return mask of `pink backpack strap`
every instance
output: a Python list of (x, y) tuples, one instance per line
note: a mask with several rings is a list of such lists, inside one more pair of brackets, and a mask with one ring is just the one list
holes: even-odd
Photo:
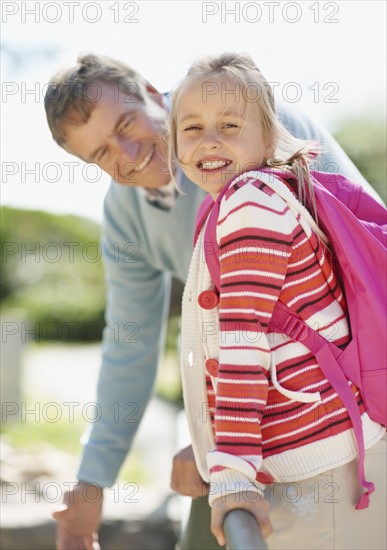
[(366, 489), (356, 506), (358, 510), (367, 508), (369, 504), (369, 497), (375, 489), (374, 483), (366, 481), (364, 468), (365, 452), (362, 422), (355, 395), (349, 385), (348, 381), (338, 363), (342, 351), (332, 343), (328, 341), (310, 327), (302, 320), (287, 305), (277, 301), (269, 327), (271, 331), (284, 333), (290, 338), (302, 343), (312, 352), (325, 376), (341, 399), (346, 408), (351, 419), (359, 453), (358, 462), (358, 479), (362, 486)]
[(201, 229), (205, 222), (214, 205), (214, 202), (211, 195), (207, 194), (200, 205), (196, 217), (194, 239), (193, 245), (195, 246)]
[(211, 276), (211, 278), (218, 292), (220, 291), (220, 272), (219, 251), (219, 247), (217, 243), (216, 230), (217, 222), (219, 215), (219, 202), (217, 201), (213, 206), (209, 216), (204, 235), (203, 242), (204, 250), (207, 266)]

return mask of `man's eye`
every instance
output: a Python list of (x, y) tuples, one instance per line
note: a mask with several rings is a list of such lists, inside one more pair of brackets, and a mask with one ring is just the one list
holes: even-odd
[(97, 162), (101, 160), (106, 156), (107, 152), (107, 148), (102, 148), (104, 149), (101, 149), (97, 156)]
[(119, 133), (120, 131), (121, 133), (126, 130), (131, 126), (132, 120), (133, 119), (129, 118), (122, 123), (119, 129)]

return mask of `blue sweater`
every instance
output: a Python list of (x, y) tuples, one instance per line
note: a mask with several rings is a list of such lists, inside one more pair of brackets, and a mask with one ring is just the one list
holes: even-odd
[[(77, 479), (107, 487), (114, 483), (129, 449), (152, 392), (160, 353), (163, 349), (170, 294), (171, 276), (185, 282), (192, 253), (194, 224), (198, 207), (205, 194), (201, 189), (179, 174), (180, 186), (185, 195), (179, 196), (171, 211), (162, 210), (148, 203), (143, 189), (122, 186), (113, 181), (106, 196), (105, 201), (102, 247), (106, 271), (107, 293), (106, 327), (104, 332), (102, 362), (98, 383), (97, 399), (100, 418), (85, 437), (85, 445)], [(325, 150), (313, 167), (321, 171), (338, 172), (364, 183), (362, 177), (333, 139), (304, 116), (296, 112), (292, 105), (290, 112), (284, 104), (278, 114), (287, 128), (297, 137), (315, 139), (321, 143)]]

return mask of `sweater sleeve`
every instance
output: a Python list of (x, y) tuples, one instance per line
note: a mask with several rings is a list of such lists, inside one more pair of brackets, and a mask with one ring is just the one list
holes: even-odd
[(217, 229), (221, 282), (219, 308), (220, 347), (218, 376), (216, 382), (215, 419), (215, 434), (216, 448), (208, 454), (207, 461), (211, 477), (210, 504), (216, 498), (227, 493), (242, 491), (246, 488), (260, 492), (263, 485), (255, 483), (256, 475), (262, 464), (262, 438), (260, 425), (267, 401), (271, 359), (271, 354), (268, 330), (271, 317), (285, 278), (293, 241), (293, 235), (297, 222), (284, 201), (258, 182), (245, 181), (237, 190), (230, 191), (222, 200)]
[(83, 438), (84, 450), (77, 477), (81, 480), (107, 487), (113, 484), (128, 452), (149, 400), (154, 383), (159, 355), (164, 338), (170, 291), (170, 275), (159, 271), (150, 266), (142, 252), (144, 245), (140, 228), (133, 227), (128, 210), (120, 199), (122, 193), (114, 184), (105, 202), (105, 215), (102, 244), (108, 291), (106, 314), (106, 326), (103, 339), (102, 360), (97, 389), (97, 421), (92, 424)]

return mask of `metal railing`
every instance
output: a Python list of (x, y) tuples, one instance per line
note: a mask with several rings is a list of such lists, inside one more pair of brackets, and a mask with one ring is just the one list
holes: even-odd
[(260, 529), (254, 517), (247, 511), (241, 509), (237, 509), (228, 513), (225, 517), (223, 527), (224, 532), (227, 543), (227, 550), (267, 550), (267, 546), (261, 534)]

